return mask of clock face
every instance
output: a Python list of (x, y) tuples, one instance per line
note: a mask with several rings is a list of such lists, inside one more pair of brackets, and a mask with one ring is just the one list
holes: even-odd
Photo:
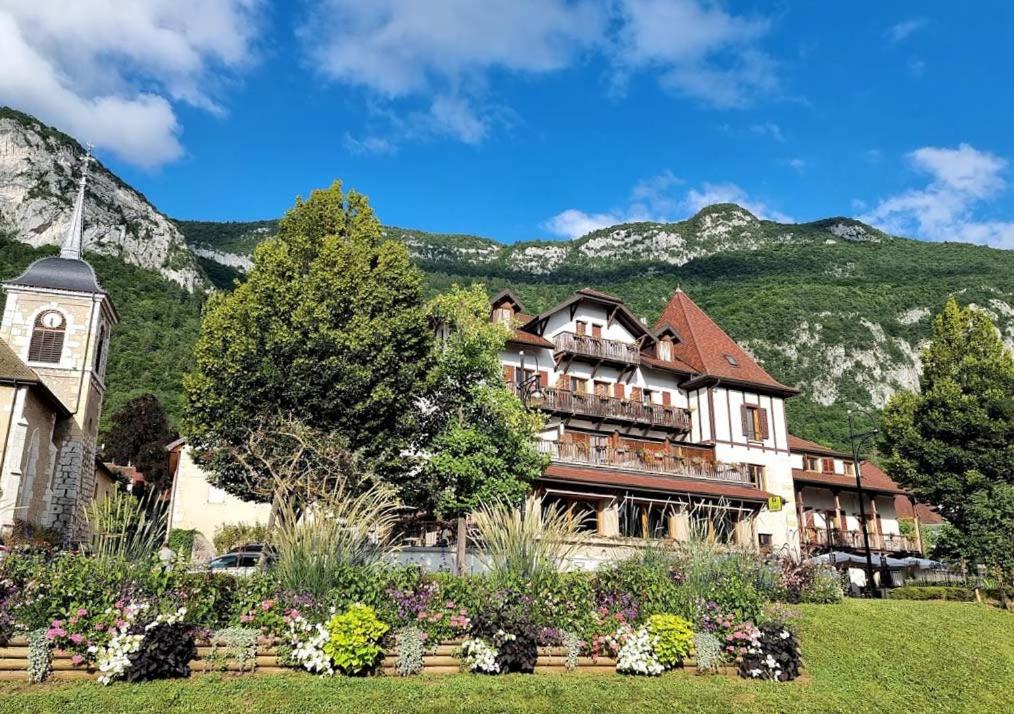
[(50, 329), (56, 329), (62, 327), (64, 323), (64, 317), (58, 312), (52, 311), (44, 314), (41, 321), (43, 326)]

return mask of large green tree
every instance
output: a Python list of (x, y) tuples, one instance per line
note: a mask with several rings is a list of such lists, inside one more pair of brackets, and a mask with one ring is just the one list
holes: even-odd
[(544, 468), (544, 461), (532, 443), (543, 422), (538, 412), (525, 406), (519, 398), (506, 387), (499, 358), (508, 334), (505, 325), (489, 321), (489, 301), (481, 285), (464, 288), (454, 285), (449, 292), (433, 299), (429, 306), (434, 323), (440, 326), (441, 337), (435, 348), (435, 364), (428, 381), (426, 412), (428, 416), (426, 436), (421, 448), (424, 455), (416, 502), (433, 510), (440, 518), (458, 517), (459, 565), (464, 563), (465, 517), (482, 504), (496, 502), (520, 503)]
[(936, 506), (953, 527), (948, 540), (949, 549), (973, 563), (987, 566), (1007, 584), (1014, 573), (1012, 529), (1014, 522), (1014, 360), (987, 314), (972, 307), (961, 308), (952, 297), (934, 321), (932, 341), (924, 351), (920, 393), (901, 392), (891, 399), (884, 411), (880, 447), (887, 456), (885, 463), (889, 474), (923, 500)]
[(411, 262), (405, 245), (385, 238), (365, 196), (352, 191), (346, 195), (337, 181), (329, 189), (314, 191), (307, 201), (299, 200), (281, 221), (278, 236), (257, 246), (248, 279), (229, 295), (215, 295), (208, 305), (195, 351), (196, 367), (184, 380), (188, 400), (184, 431), (202, 462), (212, 470), (217, 484), (240, 497), (252, 498), (259, 492), (235, 457), (254, 425), (278, 418), (295, 420), (343, 440), (346, 447), (362, 457), (367, 468), (377, 476), (396, 483), (411, 471), (411, 460), (405, 455), (417, 430), (418, 406), (432, 358), (432, 332), (428, 322), (420, 272)]
[(131, 399), (111, 417), (111, 427), (101, 435), (103, 458), (122, 464), (133, 464), (144, 476), (153, 489), (158, 490), (168, 486), (169, 479), (167, 454), (164, 447), (176, 438), (177, 434), (170, 424), (162, 404), (155, 395), (148, 393)]

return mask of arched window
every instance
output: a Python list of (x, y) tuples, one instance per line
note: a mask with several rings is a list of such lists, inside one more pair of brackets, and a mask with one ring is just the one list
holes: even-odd
[(50, 310), (42, 313), (36, 318), (29, 349), (28, 360), (31, 362), (60, 363), (66, 327), (66, 322), (63, 315), (59, 311)]
[(103, 369), (104, 365), (105, 356), (107, 348), (108, 336), (107, 326), (103, 324), (100, 330), (99, 337), (94, 355), (94, 360), (93, 367), (94, 371), (101, 373)]

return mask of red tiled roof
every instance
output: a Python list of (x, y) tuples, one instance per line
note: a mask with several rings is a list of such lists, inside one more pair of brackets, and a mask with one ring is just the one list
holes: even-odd
[(791, 452), (802, 452), (848, 459), (853, 458), (850, 454), (832, 449), (821, 444), (798, 437), (792, 434), (788, 434), (788, 445)]
[(922, 524), (931, 525), (939, 525), (947, 522), (933, 507), (927, 504), (916, 502), (914, 510), (910, 499), (904, 495), (895, 495), (895, 510), (896, 514), (899, 519), (912, 519), (916, 514)]
[(554, 343), (538, 335), (520, 330), (516, 330), (507, 340), (508, 342), (545, 348), (554, 348)]
[(617, 487), (648, 491), (721, 497), (758, 502), (766, 502), (771, 494), (749, 486), (720, 482), (712, 482), (613, 470), (590, 468), (553, 463), (548, 466), (542, 480), (561, 481), (596, 485), (613, 488)]
[[(845, 474), (830, 474), (793, 468), (793, 481), (804, 484), (856, 490), (856, 481), (853, 476)], [(907, 492), (895, 483), (889, 476), (876, 466), (867, 461), (861, 463), (862, 485), (864, 489), (885, 493), (906, 494)]]
[[(682, 337), (682, 341), (673, 344), (673, 354), (702, 375), (722, 378), (789, 391), (795, 390), (775, 380), (698, 306), (681, 290), (677, 289), (654, 327), (656, 331), (668, 326), (673, 329)], [(725, 358), (730, 355), (739, 366), (734, 366)]]
[(642, 363), (652, 368), (663, 369), (676, 372), (687, 375), (694, 374), (695, 370), (689, 365), (681, 360), (675, 358), (669, 361), (660, 359), (654, 356), (641, 353), (641, 359)]

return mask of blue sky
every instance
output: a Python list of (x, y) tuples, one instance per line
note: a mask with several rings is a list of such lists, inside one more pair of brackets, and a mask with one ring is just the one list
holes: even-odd
[(974, 11), (954, 2), (744, 3), (695, 0), (371, 0), (307, 0), (273, 4), (251, 0), (116, 3), (109, 1), (24, 3), (0, 0), (1, 103), (11, 104), (94, 144), (101, 159), (170, 215), (183, 218), (248, 220), (279, 216), (297, 196), (337, 178), (368, 195), (384, 223), (436, 231), (473, 233), (505, 240), (573, 237), (593, 228), (625, 220), (685, 218), (707, 203), (732, 199), (764, 217), (800, 221), (835, 215), (854, 215), (896, 233), (934, 240), (953, 239), (1014, 248), (1014, 193), (1011, 189), (1014, 4), (976, 4)]

